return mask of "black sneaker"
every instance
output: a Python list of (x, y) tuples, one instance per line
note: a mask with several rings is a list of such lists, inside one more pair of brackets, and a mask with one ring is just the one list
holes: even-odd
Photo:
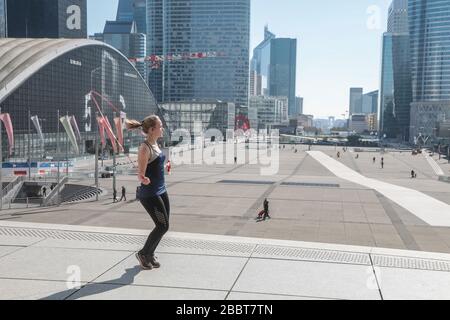
[(148, 260), (149, 260), (149, 265), (150, 265), (154, 268), (160, 268), (160, 266), (161, 266), (159, 262), (158, 263), (155, 256), (151, 256)]
[(147, 261), (146, 257), (139, 252), (137, 252), (136, 255), (135, 255), (140, 264), (141, 268), (144, 270), (152, 270), (152, 264), (151, 264)]

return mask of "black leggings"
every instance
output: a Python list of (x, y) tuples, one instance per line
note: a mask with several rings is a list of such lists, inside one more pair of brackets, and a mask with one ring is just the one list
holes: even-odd
[(169, 198), (167, 192), (160, 196), (145, 198), (139, 200), (155, 223), (155, 228), (150, 234), (146, 242), (144, 247), (140, 253), (148, 257), (153, 256), (157, 247), (165, 233), (169, 230), (169, 223), (170, 207)]

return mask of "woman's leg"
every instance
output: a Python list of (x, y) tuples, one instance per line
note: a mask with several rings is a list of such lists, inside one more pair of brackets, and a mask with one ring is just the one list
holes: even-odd
[(164, 200), (162, 196), (149, 198), (143, 199), (142, 198), (141, 202), (144, 207), (151, 217), (155, 224), (155, 228), (150, 234), (141, 253), (146, 256), (149, 257), (153, 256), (156, 249), (164, 234), (168, 231), (169, 227), (169, 219)]

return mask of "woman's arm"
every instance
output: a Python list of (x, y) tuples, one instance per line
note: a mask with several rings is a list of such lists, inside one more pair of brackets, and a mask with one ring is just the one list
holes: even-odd
[(145, 174), (148, 162), (150, 158), (150, 152), (149, 148), (145, 145), (141, 143), (138, 154), (138, 178), (141, 183), (145, 185), (149, 185), (151, 182), (149, 178), (144, 176), (146, 175)]

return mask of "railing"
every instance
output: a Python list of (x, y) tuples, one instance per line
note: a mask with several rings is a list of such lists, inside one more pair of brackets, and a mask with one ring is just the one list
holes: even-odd
[(8, 199), (10, 200), (3, 203), (4, 208), (13, 209), (20, 208), (41, 207), (43, 204), (44, 197), (28, 197), (26, 198), (22, 198)]
[(73, 194), (67, 197), (62, 198), (62, 202), (69, 202), (74, 200), (78, 197), (80, 197), (91, 191), (94, 192), (100, 193), (101, 192), (100, 189), (96, 189), (95, 187), (88, 187), (88, 186), (79, 190)]
[(55, 199), (54, 199), (56, 196), (56, 204), (59, 204), (60, 202), (58, 198), (58, 194), (62, 191), (61, 190), (65, 185), (68, 181), (70, 179), (66, 176), (60, 180), (60, 181), (50, 193), (44, 200), (43, 202), (43, 206), (50, 206), (53, 204), (54, 204)]
[(2, 199), (7, 196), (10, 191), (14, 189), (17, 185), (25, 181), (26, 179), (27, 178), (23, 176), (19, 176), (6, 186), (2, 191)]

